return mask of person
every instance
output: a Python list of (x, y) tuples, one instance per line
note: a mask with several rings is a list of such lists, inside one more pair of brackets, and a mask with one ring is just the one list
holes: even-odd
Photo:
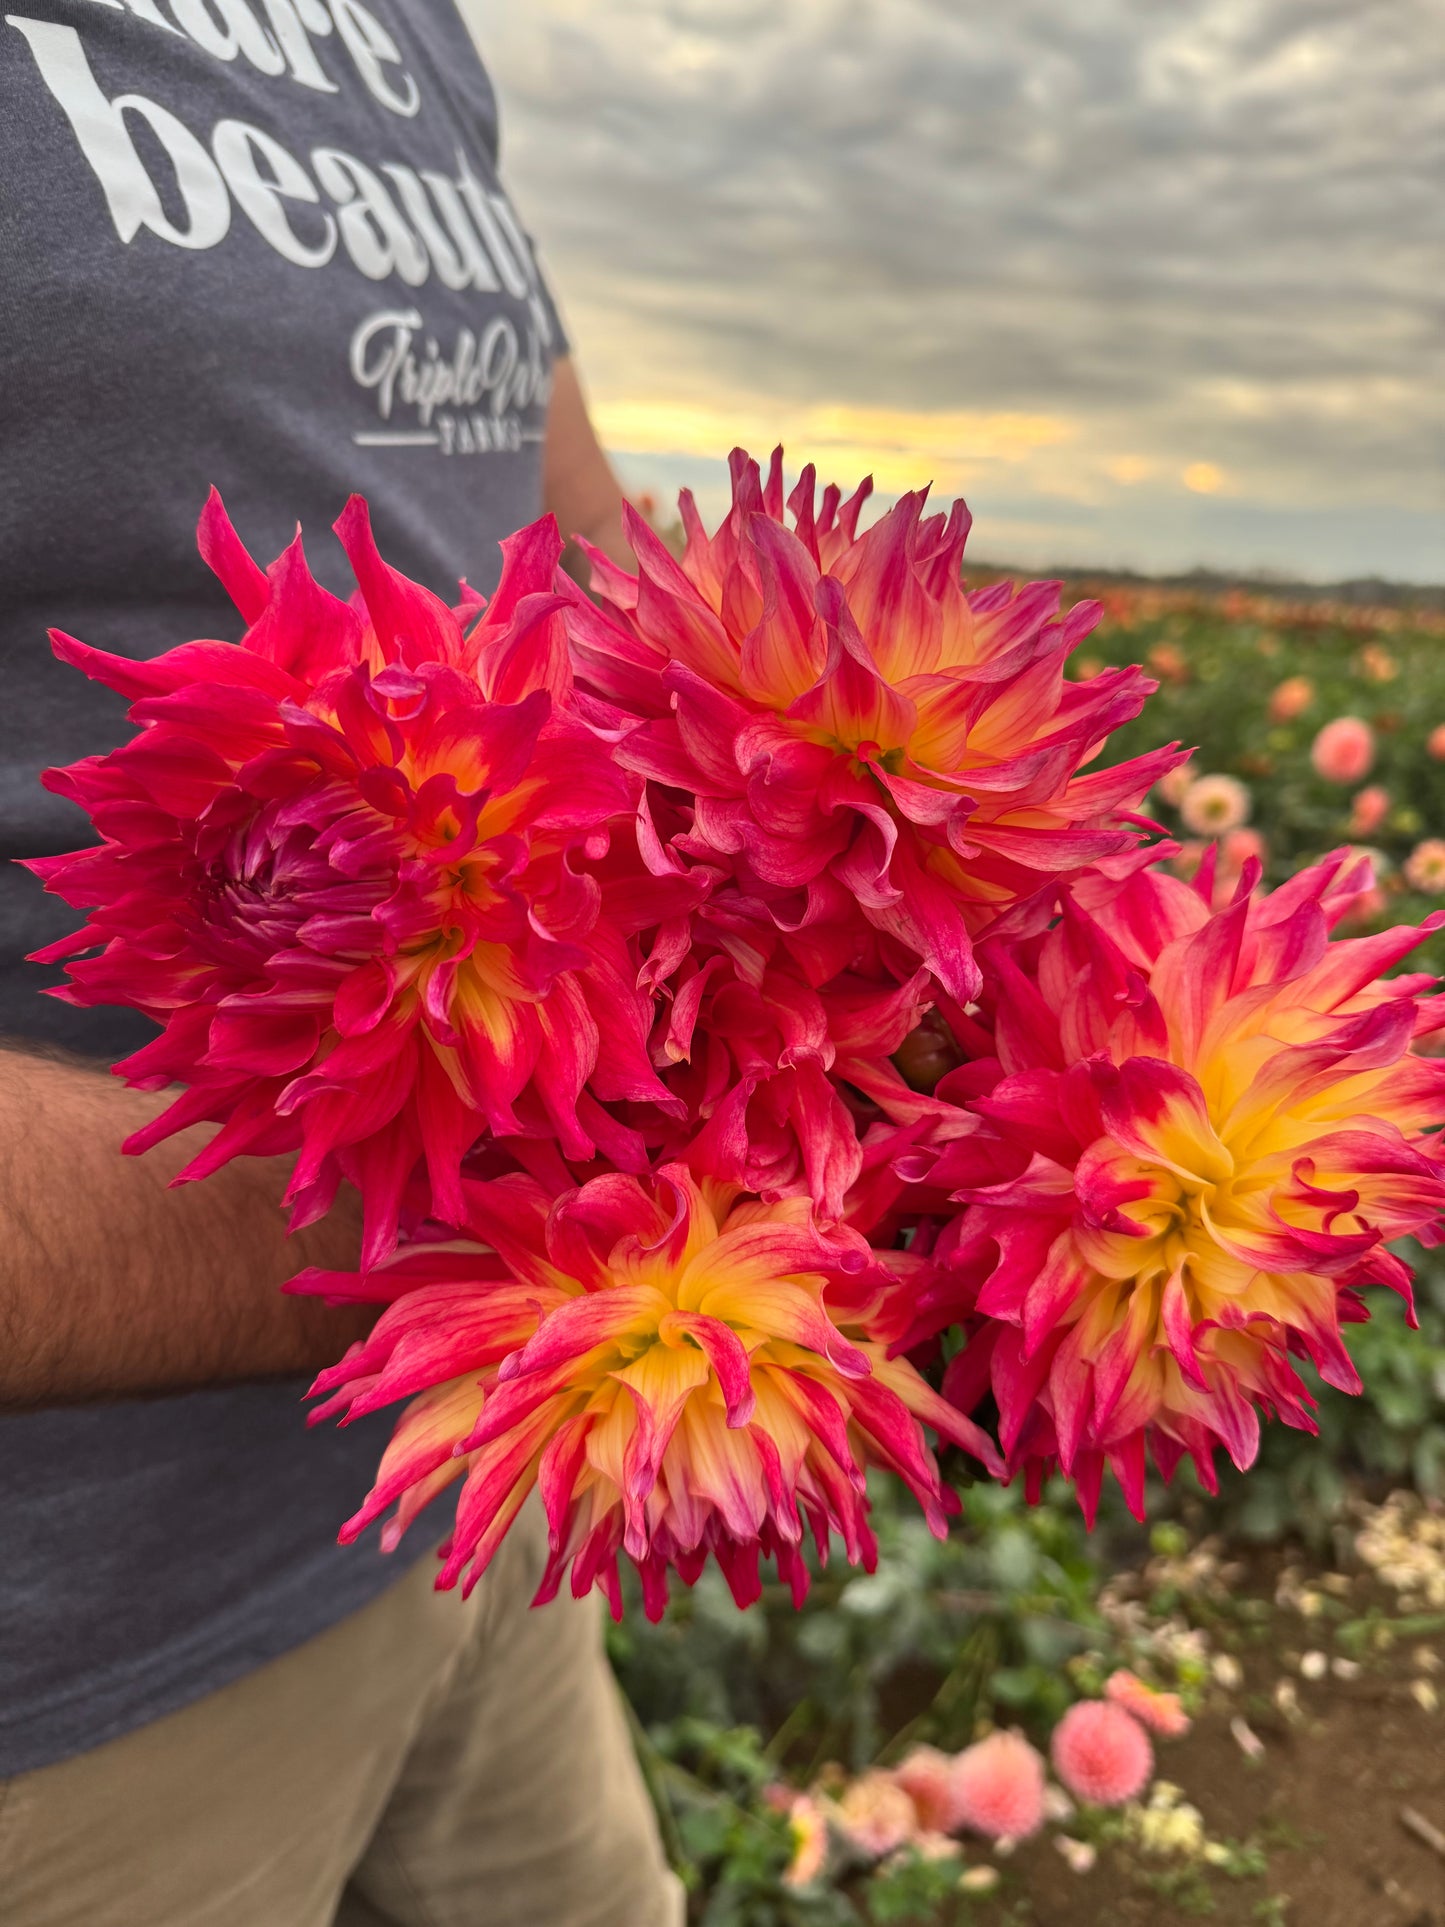
[[(435, 1591), (425, 1522), (393, 1558), (334, 1538), (368, 1487), (388, 1422), (307, 1431), (300, 1402), (310, 1375), (355, 1336), (357, 1316), (278, 1292), (300, 1265), (355, 1262), (356, 1216), (348, 1207), (287, 1241), (278, 1202), (286, 1172), (246, 1159), (193, 1186), (166, 1188), (198, 1144), (193, 1131), (139, 1160), (121, 1157), (119, 1143), (167, 1098), (124, 1088), (105, 1068), (148, 1034), (137, 1017), (46, 1000), (26, 954), (71, 928), (71, 913), (12, 862), (0, 877), (0, 1530), (0, 1915), (9, 1927), (413, 1927), (648, 1927), (682, 1918), (604, 1659), (596, 1598), (528, 1610), (546, 1550), (540, 1517), (526, 1516), (470, 1601)], [(38, 856), (92, 840), (79, 811), (38, 784), (40, 770), (115, 746), (129, 728), (119, 701), (51, 660), (47, 624), (135, 656), (236, 629), (236, 617), (195, 552), (195, 518), (214, 483), (253, 553), (268, 561), (303, 523), (312, 569), (338, 593), (349, 585), (329, 524), (353, 490), (366, 494), (387, 560), (437, 589), (496, 581), (499, 539), (544, 509), (623, 559), (618, 485), (598, 447), (555, 307), (498, 175), (495, 98), (462, 19), (447, 0), (18, 0), (0, 27), (0, 347), (6, 371), (0, 495), (0, 819), (7, 858)]]

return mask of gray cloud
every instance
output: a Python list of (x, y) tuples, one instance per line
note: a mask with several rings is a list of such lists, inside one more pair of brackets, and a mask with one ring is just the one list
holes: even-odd
[[(1058, 414), (1080, 424), (1060, 491), (1133, 519), (1146, 561), (1162, 504), (1089, 474), (1088, 449), (1153, 459), (1172, 479), (1189, 462), (1215, 463), (1227, 473), (1233, 504), (1195, 502), (1238, 553), (1241, 504), (1280, 518), (1281, 564), (1300, 566), (1312, 540), (1301, 511), (1321, 510), (1318, 568), (1339, 552), (1333, 528), (1352, 504), (1402, 517), (1378, 564), (1436, 577), (1445, 390), (1442, 314), (1445, 99), (1438, 0), (1016, 0), (1007, 9), (966, 0), (484, 0), (466, 4), (503, 96), (504, 167), (546, 251), (594, 385), (610, 394), (779, 396), (794, 405), (841, 403), (908, 410), (1011, 410)], [(1030, 470), (1029, 486), (1046, 496), (1048, 473)]]

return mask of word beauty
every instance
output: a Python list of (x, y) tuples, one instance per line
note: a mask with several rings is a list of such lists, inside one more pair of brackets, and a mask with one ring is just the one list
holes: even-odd
[[(487, 186), (460, 150), (452, 173), (387, 161), (374, 166), (339, 147), (318, 144), (308, 155), (309, 169), (271, 132), (230, 116), (216, 121), (208, 146), (170, 109), (137, 92), (106, 96), (91, 67), (78, 34), (71, 28), (8, 14), (6, 22), (26, 39), (45, 84), (65, 115), (104, 193), (110, 217), (121, 240), (129, 244), (144, 230), (177, 247), (199, 251), (220, 245), (229, 232), (238, 207), (266, 243), (294, 266), (322, 269), (342, 250), (359, 272), (378, 282), (394, 275), (409, 287), (419, 287), (433, 275), (448, 289), (502, 290), (537, 307), (537, 276), (529, 247), (504, 196)], [(167, 156), (174, 179), (160, 184), (153, 178), (132, 134), (142, 122)]]

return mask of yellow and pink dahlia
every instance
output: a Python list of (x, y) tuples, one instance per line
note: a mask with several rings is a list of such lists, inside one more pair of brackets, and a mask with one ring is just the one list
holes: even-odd
[(1431, 977), (1381, 977), (1445, 918), (1360, 939), (1328, 939), (1370, 882), (1369, 865), (1342, 851), (1267, 895), (1251, 893), (1258, 869), (1224, 911), (1179, 878), (1133, 865), (1077, 881), (1054, 928), (995, 947), (971, 1045), (978, 1057), (942, 1080), (933, 1101), (953, 1097), (979, 1128), (955, 1137), (934, 1160), (909, 1152), (909, 1174), (934, 1198), (965, 1207), (938, 1234), (911, 1339), (959, 1319), (969, 1334), (944, 1383), (964, 1411), (994, 1397), (1005, 1457), (1034, 1487), (1055, 1463), (1072, 1476), (1091, 1516), (1107, 1462), (1136, 1512), (1142, 1511), (1147, 1447), (1166, 1478), (1186, 1452), (1211, 1487), (1216, 1445), (1244, 1468), (1257, 1451), (1260, 1411), (1312, 1430), (1311, 1401), (1291, 1358), (1307, 1357), (1331, 1386), (1359, 1390), (1340, 1324), (1365, 1317), (1361, 1288), (1383, 1284), (1409, 1297), (1411, 1273), (1387, 1245), (1405, 1235), (1435, 1242), (1445, 1213), (1445, 1167), (1434, 1132), (1445, 1109), (1445, 1063), (1415, 1054), (1414, 1041), (1445, 1023)]
[(971, 940), (1002, 911), (1089, 864), (1132, 848), (1138, 836), (1124, 816), (1177, 757), (1171, 749), (1084, 774), (1112, 730), (1136, 715), (1153, 685), (1136, 669), (1107, 670), (1079, 683), (1065, 678), (1067, 657), (1099, 621), (1100, 605), (1084, 602), (1060, 618), (1058, 583), (999, 584), (967, 594), (959, 575), (970, 519), (962, 501), (947, 515), (924, 516), (926, 490), (906, 495), (861, 536), (857, 533), (867, 482), (845, 503), (831, 486), (818, 502), (810, 465), (784, 505), (780, 450), (764, 480), (756, 463), (734, 451), (732, 511), (710, 537), (686, 492), (681, 499), (687, 550), (678, 563), (638, 515), (627, 522), (640, 567), (634, 578), (597, 555), (593, 583), (612, 615), (574, 592), (568, 618), (577, 675), (618, 727), (638, 723), (619, 740), (618, 759), (656, 785), (686, 797), (691, 821), (678, 846), (690, 857), (731, 867), (748, 895), (772, 904), (782, 928), (857, 909), (959, 998), (978, 990)]
[(69, 961), (69, 1001), (131, 1004), (163, 1027), (160, 1036), (117, 1067), (134, 1085), (191, 1088), (126, 1147), (136, 1151), (199, 1119), (222, 1127), (183, 1175), (198, 1178), (239, 1153), (299, 1153), (288, 1198), (300, 1223), (324, 1211), (344, 1174), (365, 1200), (369, 1262), (390, 1248), (407, 1184), (424, 1170), (432, 1209), (445, 1218), (461, 1211), (460, 1160), (485, 1133), (552, 1138), (565, 1156), (641, 1163), (642, 1146), (602, 1108), (607, 1099), (671, 1105), (645, 1055), (650, 1013), (625, 939), (600, 912), (601, 891), (587, 864), (607, 849), (615, 818), (629, 828), (637, 786), (571, 707), (569, 655), (553, 582), (561, 541), (545, 522), (504, 543), (504, 574), (489, 606), (476, 597), (455, 611), (382, 561), (359, 497), (336, 525), (360, 586), (349, 604), (313, 581), (298, 540), (263, 574), (242, 547), (214, 494), (201, 522), (201, 545), (248, 623), (240, 644), (197, 640), (146, 662), (107, 655), (56, 634), (56, 654), (130, 698), (138, 735), (113, 753), (48, 773), (47, 784), (87, 809), (104, 841), (97, 847), (32, 863), (48, 888), (91, 913), (85, 927), (41, 955)]
[(476, 1245), (417, 1246), (368, 1276), (304, 1273), (296, 1287), (334, 1297), (390, 1300), (370, 1336), (315, 1382), (325, 1413), (354, 1417), (410, 1395), (372, 1492), (342, 1536), (349, 1539), (395, 1504), (383, 1541), (390, 1546), (426, 1503), (454, 1481), (462, 1481), (440, 1583), (475, 1582), (534, 1486), (546, 1509), (552, 1551), (538, 1598), (552, 1597), (569, 1567), (575, 1595), (598, 1585), (620, 1613), (619, 1554), (639, 1567), (649, 1615), (661, 1614), (671, 1568), (690, 1585), (713, 1554), (740, 1605), (759, 1594), (758, 1556), (771, 1556), (800, 1601), (809, 1583), (801, 1543), (809, 1529), (824, 1556), (836, 1531), (851, 1562), (874, 1563), (864, 1475), (869, 1464), (891, 1468), (913, 1492), (936, 1534), (957, 1502), (942, 1483), (924, 1425), (998, 1469), (987, 1437), (891, 1351), (910, 1315), (896, 1278), (855, 1232), (819, 1230), (806, 1198), (768, 1204), (669, 1164), (651, 1178), (605, 1175), (555, 1197), (538, 1180), (515, 1174), (484, 1183), (467, 1180), (462, 1230)]

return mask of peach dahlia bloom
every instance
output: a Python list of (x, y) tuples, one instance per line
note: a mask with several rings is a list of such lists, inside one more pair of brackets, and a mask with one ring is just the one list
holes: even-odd
[(610, 606), (611, 618), (576, 591), (569, 619), (577, 674), (622, 734), (617, 755), (630, 769), (694, 799), (686, 851), (741, 870), (787, 927), (854, 907), (960, 998), (978, 989), (971, 939), (1003, 910), (1090, 863), (1133, 847), (1138, 833), (1122, 818), (1177, 758), (1171, 749), (1081, 774), (1113, 729), (1136, 715), (1153, 685), (1137, 669), (1107, 670), (1083, 683), (1065, 679), (1067, 658), (1100, 619), (1099, 605), (1086, 602), (1060, 617), (1058, 583), (1000, 584), (967, 594), (959, 577), (969, 518), (964, 505), (927, 517), (923, 492), (906, 495), (861, 536), (856, 529), (869, 482), (844, 504), (831, 486), (818, 501), (810, 465), (784, 505), (780, 450), (764, 480), (755, 462), (734, 451), (732, 512), (709, 536), (686, 492), (680, 502), (688, 543), (680, 564), (636, 515), (627, 524), (640, 567), (635, 578), (596, 555), (594, 586)]
[(1375, 757), (1375, 737), (1370, 725), (1359, 717), (1342, 716), (1324, 725), (1316, 736), (1311, 748), (1311, 761), (1317, 773), (1327, 781), (1343, 784), (1359, 782), (1370, 772)]
[(958, 1824), (988, 1837), (998, 1839), (1024, 1839), (1038, 1831), (1046, 1819), (1044, 1762), (1034, 1747), (1017, 1732), (1000, 1730), (965, 1749), (954, 1760), (953, 1788)]
[(1403, 866), (1404, 877), (1411, 887), (1426, 894), (1438, 895), (1445, 894), (1445, 840), (1429, 837), (1417, 844)]
[(954, 1761), (949, 1755), (930, 1745), (914, 1746), (894, 1771), (894, 1778), (912, 1800), (920, 1827), (928, 1833), (949, 1834), (960, 1824), (954, 1782)]
[(1252, 801), (1248, 788), (1236, 778), (1223, 774), (1207, 774), (1194, 781), (1185, 792), (1179, 806), (1181, 820), (1185, 828), (1198, 836), (1221, 836), (1246, 824), (1251, 813)]
[(1306, 710), (1315, 699), (1315, 686), (1306, 676), (1298, 675), (1284, 679), (1272, 692), (1268, 706), (1268, 713), (1271, 720), (1278, 723), (1294, 720)]
[(1153, 1688), (1128, 1669), (1117, 1669), (1105, 1683), (1105, 1695), (1108, 1700), (1123, 1707), (1149, 1730), (1163, 1737), (1181, 1737), (1190, 1730), (1191, 1722), (1178, 1695)]
[(369, 1275), (305, 1273), (295, 1287), (330, 1297), (390, 1300), (370, 1336), (317, 1378), (313, 1391), (329, 1395), (315, 1415), (351, 1418), (410, 1396), (367, 1502), (342, 1531), (348, 1541), (394, 1504), (382, 1541), (389, 1548), (426, 1503), (458, 1479), (462, 1484), (439, 1584), (476, 1583), (531, 1489), (541, 1490), (552, 1548), (538, 1599), (552, 1597), (569, 1567), (574, 1595), (599, 1585), (620, 1615), (619, 1554), (638, 1565), (649, 1616), (661, 1615), (671, 1567), (690, 1585), (714, 1554), (741, 1606), (759, 1596), (758, 1555), (772, 1556), (800, 1602), (809, 1584), (800, 1544), (809, 1528), (822, 1554), (836, 1531), (850, 1562), (874, 1563), (864, 1475), (869, 1464), (892, 1469), (914, 1494), (939, 1537), (958, 1502), (942, 1483), (924, 1425), (998, 1469), (989, 1440), (891, 1350), (909, 1316), (895, 1277), (853, 1231), (820, 1232), (805, 1198), (765, 1203), (671, 1164), (649, 1179), (612, 1174), (557, 1195), (520, 1174), (467, 1185), (462, 1228), (476, 1245), (417, 1246)]
[(890, 1772), (872, 1768), (849, 1783), (834, 1808), (839, 1827), (851, 1843), (864, 1854), (881, 1859), (915, 1837), (918, 1831), (918, 1815), (911, 1798)]

